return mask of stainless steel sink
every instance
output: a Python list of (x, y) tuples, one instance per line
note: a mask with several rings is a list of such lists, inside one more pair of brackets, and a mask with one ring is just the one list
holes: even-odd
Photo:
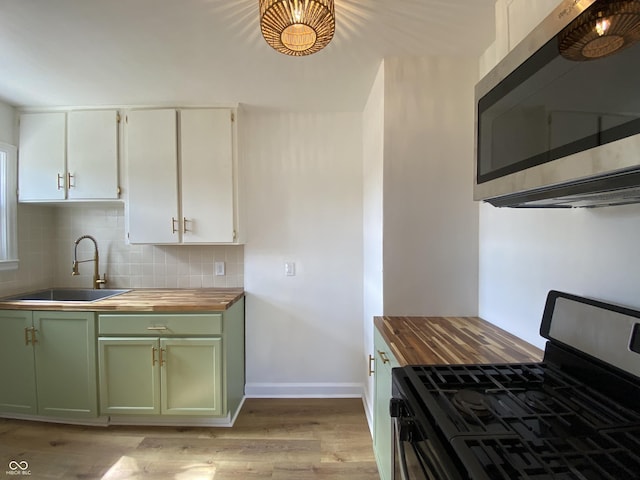
[(47, 289), (0, 299), (3, 301), (49, 301), (64, 302), (68, 301), (87, 302), (91, 302), (119, 295), (131, 291), (127, 289)]

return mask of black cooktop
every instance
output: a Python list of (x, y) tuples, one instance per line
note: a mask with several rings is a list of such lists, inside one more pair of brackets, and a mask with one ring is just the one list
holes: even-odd
[(611, 480), (640, 478), (640, 405), (632, 400), (625, 406), (562, 371), (544, 363), (525, 364), (413, 366), (404, 367), (405, 381), (422, 402), (411, 407), (421, 413), (414, 417), (419, 424), (421, 417), (435, 427), (437, 434), (456, 454), (474, 480), (515, 479), (540, 479)]

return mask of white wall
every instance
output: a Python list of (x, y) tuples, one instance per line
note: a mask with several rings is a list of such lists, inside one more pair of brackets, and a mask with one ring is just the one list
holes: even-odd
[[(377, 74), (362, 115), (363, 121), (363, 286), (364, 300), (363, 305), (364, 351), (365, 357), (373, 353), (373, 316), (383, 315), (383, 180), (384, 116), (384, 62), (382, 62)], [(373, 377), (368, 377), (365, 384), (364, 400), (367, 406), (366, 412), (371, 412), (373, 407)]]
[[(242, 154), (241, 165), (245, 188), (247, 239), (245, 254), (247, 396), (361, 395), (363, 374), (366, 368), (363, 349), (362, 304), (362, 115), (353, 113), (313, 114), (279, 112), (245, 108), (239, 128), (239, 140)], [(284, 261), (295, 262), (296, 276), (284, 276)]]
[(430, 57), (426, 58), (385, 58), (384, 141), (384, 313), (390, 315), (477, 315), (478, 287), (478, 205), (472, 199), (473, 159), (473, 91), (477, 76), (477, 59)]
[[(480, 260), (479, 315), (487, 320), (540, 347), (545, 343), (538, 333), (547, 291), (555, 289), (640, 308), (638, 289), (640, 283), (640, 250), (637, 245), (640, 234), (640, 205), (635, 205), (594, 209), (555, 210), (539, 209), (533, 210), (499, 209), (483, 203), (480, 212)], [(496, 8), (497, 41), (508, 39), (510, 49), (544, 18), (561, 1), (557, 0), (498, 0)], [(480, 72), (489, 67), (480, 60)]]
[(15, 126), (16, 116), (14, 107), (0, 101), (0, 142), (2, 142), (17, 146), (17, 134)]
[[(364, 332), (365, 354), (373, 353), (373, 317), (377, 315), (476, 315), (478, 290), (478, 205), (472, 200), (473, 150), (473, 87), (477, 76), (475, 59), (432, 57), (428, 58), (386, 58), (380, 67), (363, 113), (363, 176)], [(372, 409), (372, 383), (370, 379), (365, 385), (365, 400), (369, 417)]]
[(639, 286), (640, 282), (640, 250), (637, 245), (640, 234), (640, 206), (635, 205), (597, 209), (543, 210), (498, 209), (489, 205), (482, 205), (480, 220), (480, 316), (541, 348), (545, 343), (538, 333), (546, 295), (551, 288), (640, 308)]

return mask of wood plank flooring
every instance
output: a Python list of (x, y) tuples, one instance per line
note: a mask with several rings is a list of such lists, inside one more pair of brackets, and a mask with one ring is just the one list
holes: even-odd
[(372, 442), (361, 399), (247, 399), (233, 428), (209, 427), (188, 428), (178, 427), (85, 427), (0, 419), (0, 478), (27, 478), (23, 475), (11, 475), (10, 462), (27, 462), (31, 479), (91, 479), (114, 480), (135, 479), (210, 480), (248, 480), (261, 479), (284, 480), (379, 480), (372, 448)]

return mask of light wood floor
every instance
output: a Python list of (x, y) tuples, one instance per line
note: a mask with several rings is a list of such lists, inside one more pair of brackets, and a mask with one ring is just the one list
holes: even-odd
[[(262, 479), (285, 480), (378, 480), (371, 439), (361, 399), (247, 399), (233, 428), (117, 427), (83, 427), (0, 419), (0, 478), (63, 479), (100, 479), (247, 480)], [(27, 462), (31, 477), (9, 475), (11, 461)]]

